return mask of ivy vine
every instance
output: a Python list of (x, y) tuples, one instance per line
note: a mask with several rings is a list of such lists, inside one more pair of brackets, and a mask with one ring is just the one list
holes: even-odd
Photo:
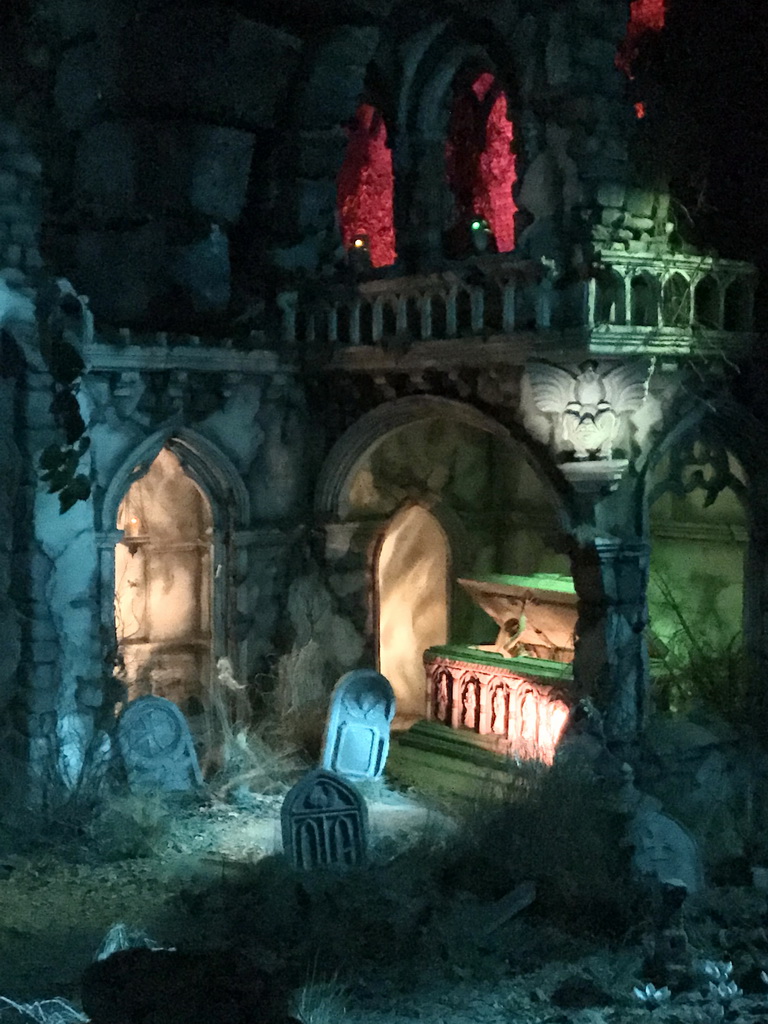
[(60, 297), (40, 324), (41, 351), (53, 381), (50, 411), (57, 429), (63, 436), (63, 442), (53, 443), (47, 446), (40, 455), (39, 466), (42, 481), (47, 484), (49, 494), (58, 493), (61, 514), (68, 511), (79, 501), (89, 499), (91, 492), (91, 482), (89, 476), (79, 471), (80, 461), (91, 446), (77, 398), (79, 383), (85, 365), (77, 348), (64, 337), (67, 323), (73, 316), (82, 317), (83, 308), (76, 296), (66, 294)]

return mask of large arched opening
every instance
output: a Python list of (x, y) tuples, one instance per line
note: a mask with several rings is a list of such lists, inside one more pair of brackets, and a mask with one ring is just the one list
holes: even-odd
[(390, 677), (398, 697), (397, 724), (404, 725), (427, 714), (427, 690), (423, 659), (426, 649), (444, 644), (495, 644), (501, 626), (458, 581), (498, 575), (570, 574), (564, 527), (564, 512), (559, 496), (525, 445), (488, 417), (461, 403), (427, 397), (399, 400), (371, 412), (341, 438), (325, 466), (318, 491), (318, 510), (335, 540), (330, 547), (347, 573), (355, 560), (370, 582), (365, 630), (380, 671)]

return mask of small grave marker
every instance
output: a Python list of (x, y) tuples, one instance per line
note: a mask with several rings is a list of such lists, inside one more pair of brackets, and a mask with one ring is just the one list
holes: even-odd
[(188, 725), (180, 709), (168, 699), (154, 696), (143, 696), (127, 704), (120, 716), (117, 728), (117, 740), (127, 775), (129, 787), (133, 790), (152, 788), (173, 792), (188, 791), (204, 783)]
[(332, 693), (321, 764), (324, 768), (351, 779), (378, 778), (382, 774), (388, 753), (390, 740), (390, 725), (395, 712), (395, 695), (390, 683), (384, 676), (372, 669), (358, 669), (345, 674), (337, 683)]
[(699, 892), (703, 886), (703, 873), (696, 841), (679, 822), (658, 810), (642, 807), (636, 813), (630, 824), (629, 836), (634, 848), (633, 863), (638, 874), (657, 878), (660, 882), (681, 881), (689, 894)]
[(284, 852), (294, 867), (305, 870), (322, 867), (349, 867), (365, 862), (367, 843), (367, 810), (364, 800), (354, 787), (338, 776), (322, 768), (316, 768), (305, 775), (286, 795), (281, 811), (282, 836)]

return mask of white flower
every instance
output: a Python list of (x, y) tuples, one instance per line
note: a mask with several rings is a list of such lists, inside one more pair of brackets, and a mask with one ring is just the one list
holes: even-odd
[(637, 999), (645, 1005), (649, 1010), (653, 1010), (669, 999), (671, 995), (671, 991), (667, 986), (657, 989), (652, 983), (648, 983), (643, 988), (637, 987), (633, 987), (633, 993)]
[(710, 982), (709, 987), (709, 993), (711, 998), (717, 1000), (723, 1004), (727, 1004), (737, 997), (743, 994), (743, 992), (734, 980), (730, 982), (721, 981), (716, 985)]

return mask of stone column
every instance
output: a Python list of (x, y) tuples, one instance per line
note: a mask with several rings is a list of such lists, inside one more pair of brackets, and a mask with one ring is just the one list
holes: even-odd
[(647, 621), (647, 591), (650, 547), (645, 541), (624, 541), (612, 538), (598, 538), (589, 546), (577, 549), (572, 555), (574, 583), (580, 599), (574, 665), (576, 697), (591, 696), (603, 715), (606, 739), (611, 746), (628, 746), (636, 740), (643, 726), (647, 710), (649, 687), (648, 657), (644, 631)]

